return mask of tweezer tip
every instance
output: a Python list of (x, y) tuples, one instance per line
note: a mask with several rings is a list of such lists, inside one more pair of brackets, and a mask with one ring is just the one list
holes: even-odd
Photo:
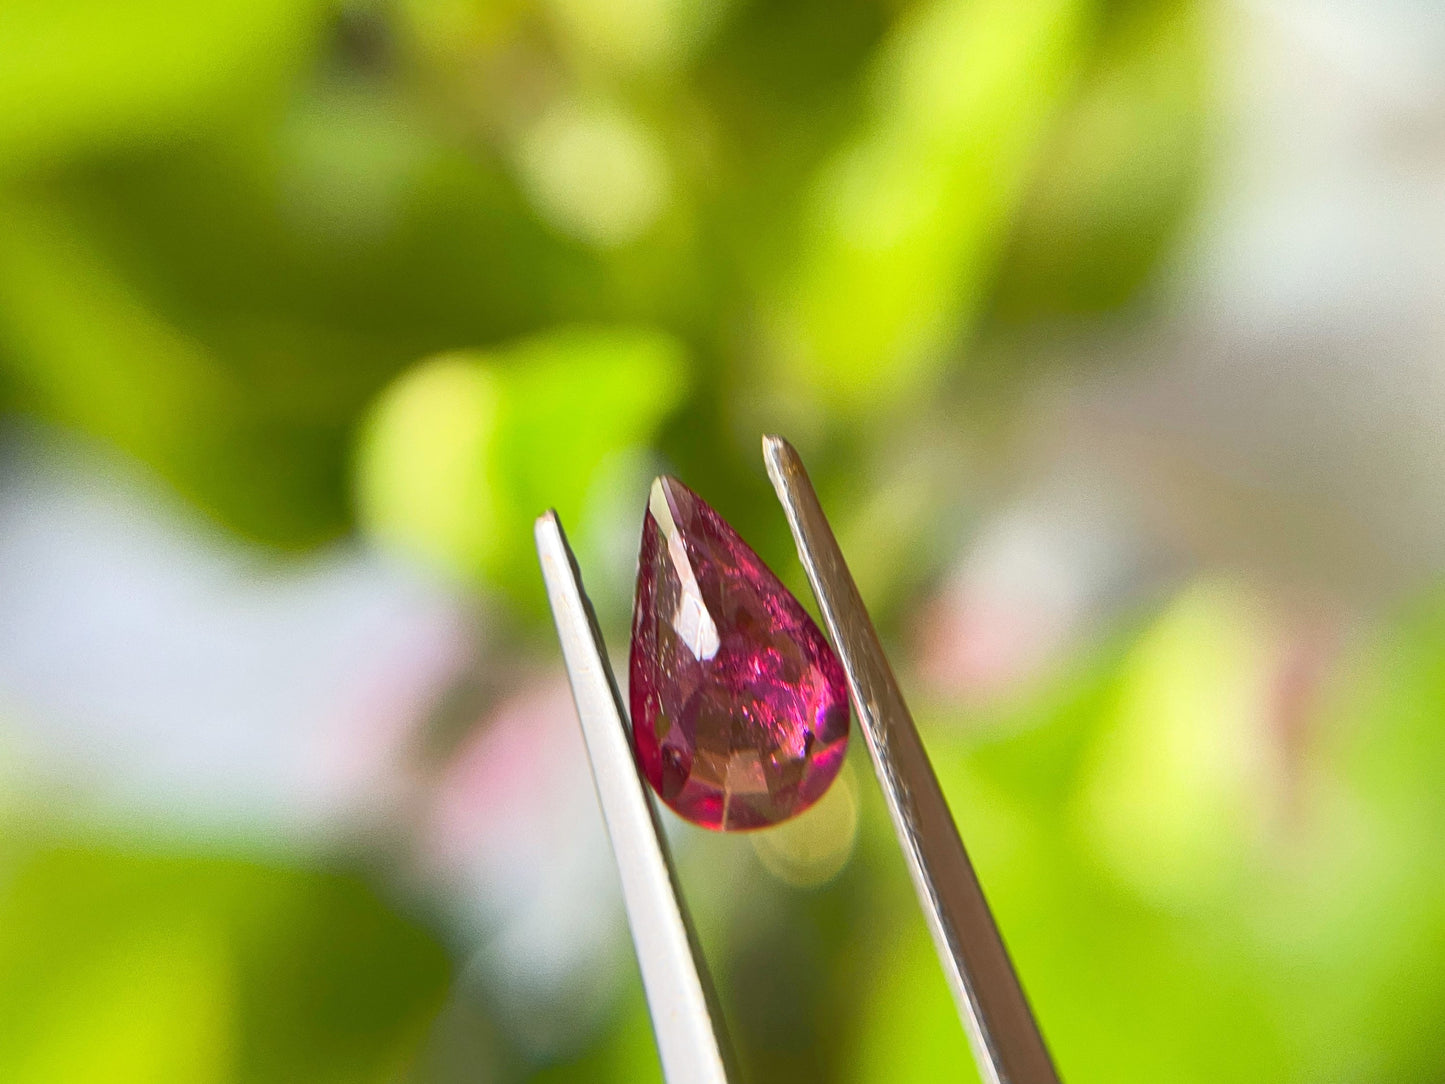
[(560, 523), (555, 509), (549, 508), (534, 521), (534, 537), (540, 541), (544, 533), (560, 532)]
[(791, 446), (787, 440), (780, 436), (772, 434), (763, 434), (762, 439), (762, 447), (765, 458), (772, 459), (782, 454), (792, 451)]
[(789, 442), (781, 436), (768, 434), (762, 437), (762, 448), (764, 460), (768, 473), (781, 497), (785, 494), (783, 487), (788, 485), (790, 478), (801, 472), (801, 462), (797, 452)]

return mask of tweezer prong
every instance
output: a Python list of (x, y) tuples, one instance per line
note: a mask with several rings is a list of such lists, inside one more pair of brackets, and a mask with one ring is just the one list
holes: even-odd
[(680, 894), (670, 853), (630, 747), (626, 717), (604, 646), (573, 555), (554, 511), (536, 520), (535, 535), (539, 558), (595, 780), (597, 790), (620, 875), (622, 892), (665, 1078), (671, 1084), (727, 1084), (731, 1079), (732, 1055), (707, 969), (687, 910)]
[(866, 609), (798, 454), (782, 437), (763, 437), (764, 460), (792, 531), (797, 549), (830, 635), (842, 661), (861, 728), (928, 925), (984, 1080), (993, 1084), (1058, 1084), (1058, 1077), (1021, 988), (933, 770)]

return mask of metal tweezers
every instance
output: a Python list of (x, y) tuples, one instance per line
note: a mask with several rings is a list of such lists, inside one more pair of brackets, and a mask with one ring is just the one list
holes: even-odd
[[(763, 437), (764, 458), (829, 634), (845, 670), (852, 702), (919, 900), (982, 1077), (988, 1084), (1057, 1084), (1058, 1078), (879, 639), (797, 452), (780, 437)], [(653, 803), (632, 754), (628, 719), (580, 573), (555, 511), (538, 518), (535, 533), (542, 569), (621, 882), (622, 892), (664, 1073), (669, 1084), (726, 1084), (739, 1080), (724, 1023)]]

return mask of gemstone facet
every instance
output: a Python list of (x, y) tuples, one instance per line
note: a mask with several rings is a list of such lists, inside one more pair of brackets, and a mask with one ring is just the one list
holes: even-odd
[(633, 746), (641, 769), (664, 803), (692, 823), (718, 830), (752, 829), (775, 824), (805, 810), (825, 792), (842, 765), (848, 739), (849, 712), (843, 668), (820, 631), (798, 601), (714, 509), (675, 479), (663, 476), (654, 482), (644, 520), (635, 602), (630, 663), (630, 698)]

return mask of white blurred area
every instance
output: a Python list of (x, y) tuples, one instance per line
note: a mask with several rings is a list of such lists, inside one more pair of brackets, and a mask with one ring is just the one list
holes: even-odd
[(945, 591), (917, 620), (920, 677), (941, 695), (969, 699), (1014, 694), (1031, 687), (1105, 622), (1161, 585), (1203, 572), (1251, 582), (1281, 611), (1285, 638), (1319, 639), (1321, 624), (1347, 625), (1441, 579), (1445, 566), (1445, 8), (1407, 0), (1237, 0), (1214, 10), (1212, 53), (1221, 120), (1201, 211), (1169, 277), (1161, 315), (1106, 341), (1073, 342), (1066, 350), (1085, 362), (1039, 391), (1015, 459), (1028, 464), (1010, 502), (986, 519), (963, 552)]
[(5, 449), (0, 497), (0, 728), (15, 784), (43, 787), (47, 804), (64, 792), (71, 814), (157, 834), (192, 833), (290, 849), (385, 828), (404, 802), (407, 749), (436, 692), (472, 651), (462, 614), (446, 596), (404, 569), (352, 546), (284, 564), (210, 528), (154, 481), (89, 447), (31, 430), (10, 436)]
[(495, 994), (509, 1030), (532, 1052), (543, 1055), (573, 1046), (600, 1024), (618, 988), (627, 952), (616, 874), (569, 688), (560, 671), (532, 674), (518, 692), (502, 701), (457, 751), (433, 789), (422, 817), (419, 871), (427, 881), (442, 886), (456, 903), (463, 931), (486, 948), (473, 962), (472, 977)]

